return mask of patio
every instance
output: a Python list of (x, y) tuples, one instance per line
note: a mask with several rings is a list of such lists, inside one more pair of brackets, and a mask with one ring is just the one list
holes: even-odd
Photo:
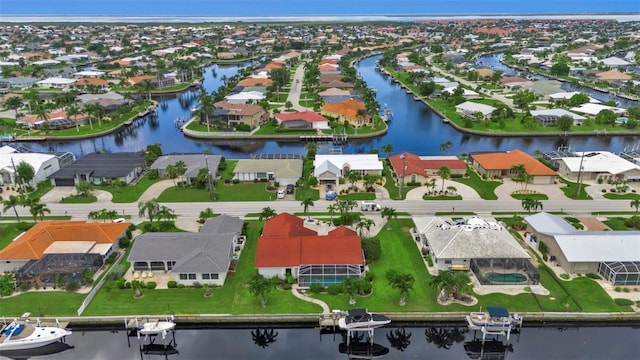
[(168, 281), (176, 281), (176, 278), (171, 273), (163, 271), (133, 271), (127, 272), (124, 277), (126, 281), (130, 282), (136, 280), (146, 283), (152, 281), (157, 283), (156, 289), (167, 289)]

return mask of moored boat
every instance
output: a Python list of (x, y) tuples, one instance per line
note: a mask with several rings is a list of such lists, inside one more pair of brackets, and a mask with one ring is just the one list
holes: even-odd
[(341, 329), (351, 331), (367, 331), (381, 327), (391, 322), (391, 321), (386, 315), (371, 313), (364, 309), (351, 309), (353, 310), (348, 310), (347, 315), (339, 319), (338, 324)]
[(503, 331), (514, 329), (522, 324), (522, 317), (517, 314), (510, 314), (506, 308), (502, 307), (487, 307), (487, 312), (473, 312), (466, 316), (466, 320), (468, 324), (469, 329), (474, 330)]
[(71, 331), (63, 328), (55, 327), (39, 326), (39, 323), (35, 325), (25, 322), (14, 320), (10, 324), (3, 326), (0, 335), (0, 351), (32, 349), (47, 345), (57, 341), (71, 334)]
[(139, 330), (139, 334), (144, 335), (166, 334), (164, 333), (175, 328), (175, 322), (168, 320), (158, 320), (156, 321), (146, 322), (142, 324), (141, 328)]

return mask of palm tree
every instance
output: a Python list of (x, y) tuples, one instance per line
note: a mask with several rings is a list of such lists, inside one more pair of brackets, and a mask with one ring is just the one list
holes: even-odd
[(28, 198), (23, 202), (23, 206), (29, 207), (29, 211), (32, 215), (36, 223), (38, 216), (42, 220), (45, 213), (49, 213), (51, 212), (46, 206), (46, 204), (42, 203), (39, 198)]
[(77, 116), (81, 114), (81, 110), (74, 104), (70, 104), (72, 105), (67, 106), (66, 111), (67, 116), (69, 117), (73, 117), (77, 132), (79, 132), (79, 124), (77, 120)]
[(13, 208), (16, 218), (18, 222), (21, 222), (20, 218), (17, 211), (16, 206), (21, 205), (22, 205), (22, 201), (20, 197), (15, 195), (10, 195), (8, 199), (2, 201), (3, 207), (3, 212), (5, 212), (9, 210), (7, 209)]
[(16, 119), (18, 116), (18, 109), (23, 105), (22, 101), (19, 97), (15, 96), (11, 96), (13, 97), (9, 97), (5, 102), (5, 105), (10, 109), (14, 110), (15, 111)]
[(337, 208), (335, 205), (331, 204), (332, 205), (327, 206), (327, 211), (329, 212), (330, 216), (330, 222), (332, 225), (333, 221), (333, 216), (338, 209)]
[(630, 205), (633, 208), (635, 208), (636, 213), (639, 211), (640, 207), (640, 198), (636, 198), (636, 199), (631, 200)]
[(442, 185), (441, 192), (445, 191), (444, 190), (445, 180), (449, 179), (451, 175), (451, 170), (448, 166), (444, 165), (440, 166), (437, 172), (437, 175), (441, 177), (442, 181)]
[(266, 220), (270, 218), (275, 216), (277, 213), (273, 209), (269, 207), (266, 207), (262, 209), (262, 210), (259, 217), (259, 221)]
[(178, 176), (178, 172), (175, 166), (173, 165), (167, 165), (166, 168), (167, 174), (169, 178), (173, 181), (175, 189), (177, 190), (178, 188), (176, 183), (176, 179)]
[(82, 110), (82, 112), (88, 115), (87, 118), (89, 121), (90, 125), (90, 129), (93, 130), (93, 129), (92, 106), (91, 104), (85, 104)]
[(430, 187), (432, 192), (436, 191), (435, 190), (436, 184), (437, 182), (435, 178), (431, 178), (428, 183), (428, 184), (426, 185)]
[(413, 289), (413, 286), (415, 282), (415, 279), (411, 273), (400, 273), (394, 270), (390, 270), (386, 273), (386, 277), (391, 287), (399, 291), (400, 295), (399, 306), (406, 306), (406, 298), (408, 294), (409, 290)]
[(207, 132), (210, 132), (210, 127), (209, 114), (215, 110), (215, 106), (212, 97), (207, 94), (206, 90), (202, 89), (199, 95), (199, 107), (201, 114), (205, 116), (206, 121), (207, 125)]
[(356, 189), (356, 187), (355, 183), (360, 180), (362, 176), (361, 175), (359, 172), (353, 170), (349, 170), (345, 176), (349, 181), (350, 182), (353, 189)]
[(166, 206), (160, 206), (157, 211), (155, 215), (158, 219), (158, 221), (163, 220), (169, 221), (175, 219), (176, 217), (173, 210), (169, 208)]
[(47, 108), (43, 105), (38, 105), (33, 111), (36, 116), (36, 118), (40, 120), (44, 120), (45, 124), (44, 126), (47, 130), (49, 127), (49, 122), (48, 124), (49, 116), (49, 112)]
[(301, 204), (303, 206), (303, 210), (308, 219), (310, 219), (308, 212), (310, 206), (313, 207), (314, 205), (314, 203), (313, 198), (309, 197), (308, 197), (302, 201)]
[(376, 223), (371, 219), (367, 218), (363, 218), (365, 219), (360, 219), (360, 221), (356, 224), (356, 228), (359, 232), (360, 237), (362, 238), (363, 236), (363, 230), (366, 229), (369, 235), (371, 227)]
[(458, 327), (451, 329), (442, 327), (438, 328), (434, 327), (430, 327), (425, 330), (425, 334), (427, 342), (435, 345), (439, 348), (450, 349), (453, 344), (461, 342), (465, 340), (464, 334), (469, 330), (465, 329), (459, 328)]
[(539, 200), (528, 197), (522, 199), (521, 204), (524, 210), (531, 214), (532, 211), (535, 211), (539, 209), (541, 210), (543, 209), (543, 205), (541, 201)]
[(264, 277), (257, 272), (255, 272), (251, 277), (249, 281), (249, 290), (254, 296), (258, 298), (263, 308), (267, 306), (266, 305), (268, 300), (268, 294), (275, 286), (270, 280)]
[(453, 271), (439, 271), (438, 275), (434, 276), (430, 281), (429, 284), (439, 292), (439, 294), (443, 294), (445, 299), (449, 299), (454, 290), (454, 286)]
[(344, 279), (341, 286), (344, 293), (349, 296), (349, 304), (353, 306), (356, 302), (355, 295), (361, 292), (363, 288), (362, 278), (350, 277), (346, 277), (348, 278)]
[(149, 218), (149, 222), (152, 223), (155, 216), (159, 209), (159, 205), (157, 199), (153, 198), (147, 201), (142, 201), (138, 203), (139, 214), (137, 214), (141, 217), (144, 217), (145, 215)]
[(384, 207), (381, 211), (381, 216), (383, 219), (386, 218), (389, 220), (393, 219), (397, 219), (398, 214), (396, 210), (394, 208), (388, 207)]
[(147, 79), (138, 84), (140, 89), (143, 93), (147, 94), (147, 100), (151, 101), (151, 93), (155, 87), (154, 83)]
[[(176, 171), (178, 176), (182, 177), (185, 173), (187, 169), (187, 167), (185, 163), (181, 160), (179, 161), (177, 161), (174, 165), (174, 167)], [(184, 179), (180, 179), (183, 183), (183, 188), (184, 186)]]
[(447, 191), (451, 194), (455, 194), (457, 192), (457, 188), (453, 186), (447, 186)]

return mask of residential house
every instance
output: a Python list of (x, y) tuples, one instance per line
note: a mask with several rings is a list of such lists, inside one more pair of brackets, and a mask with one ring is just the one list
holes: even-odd
[(52, 174), (50, 177), (53, 186), (74, 186), (83, 181), (88, 181), (94, 184), (100, 184), (107, 181), (119, 180), (126, 184), (130, 184), (137, 179), (142, 174), (145, 167), (145, 155), (141, 153), (92, 153), (81, 158)]
[(73, 85), (77, 88), (87, 88), (94, 87), (100, 91), (108, 91), (110, 83), (108, 81), (98, 78), (79, 78)]
[(570, 108), (571, 111), (592, 116), (597, 116), (601, 111), (606, 110), (610, 110), (618, 115), (623, 115), (626, 113), (626, 109), (593, 103), (588, 103), (578, 106)]
[(534, 247), (539, 249), (542, 242), (548, 250), (549, 261), (559, 266), (568, 273), (578, 275), (593, 273), (599, 274), (612, 285), (616, 286), (635, 285), (640, 285), (640, 231), (581, 231), (576, 229), (560, 216), (553, 215), (546, 212), (542, 212), (537, 214), (528, 216), (524, 219), (527, 224), (527, 233), (526, 240)]
[(337, 185), (340, 178), (345, 176), (350, 171), (355, 171), (363, 176), (369, 174), (382, 175), (383, 165), (379, 159), (377, 154), (359, 154), (329, 155), (317, 154), (314, 161), (314, 176), (323, 184), (327, 183)]
[(20, 163), (24, 162), (32, 166), (34, 170), (34, 176), (28, 185), (34, 187), (40, 182), (46, 180), (48, 176), (60, 169), (59, 159), (56, 155), (40, 153), (21, 153), (9, 146), (2, 146), (0, 149), (0, 185), (18, 184), (16, 177), (16, 168)]
[(593, 151), (589, 152), (576, 152), (570, 157), (564, 157), (552, 160), (558, 167), (558, 173), (564, 177), (573, 181), (582, 180), (600, 181), (617, 180), (625, 180), (631, 182), (635, 182), (640, 181), (640, 165), (634, 163), (612, 153), (607, 151)]
[(298, 180), (302, 177), (303, 163), (302, 159), (242, 159), (235, 165), (233, 178), (242, 181), (252, 181), (259, 180), (274, 181), (278, 182), (282, 185), (296, 184)]
[(539, 274), (536, 268), (529, 262), (530, 256), (527, 252), (509, 232), (505, 227), (495, 220), (486, 220), (476, 216), (464, 219), (456, 219), (428, 216), (413, 217), (416, 239), (420, 241), (425, 253), (431, 257), (435, 268), (442, 271), (455, 270), (471, 270), (481, 285), (507, 285), (496, 278), (494, 274), (518, 274), (513, 276), (522, 280), (508, 285), (529, 286), (539, 284)]
[(184, 163), (185, 167), (185, 173), (180, 176), (180, 179), (184, 179), (190, 185), (198, 175), (201, 169), (207, 169), (213, 179), (218, 178), (218, 169), (221, 159), (221, 155), (199, 154), (172, 154), (159, 156), (149, 168), (157, 170), (160, 177), (168, 177), (167, 167), (174, 165), (180, 161)]
[(62, 276), (67, 282), (71, 280), (83, 282), (83, 274), (85, 270), (96, 271), (103, 266), (107, 258), (118, 250), (120, 239), (126, 236), (126, 231), (130, 224), (126, 222), (122, 223), (89, 223), (82, 221), (41, 221), (22, 234), (0, 251), (0, 272), (15, 272), (18, 283), (27, 282), (37, 286), (55, 285), (55, 276)]
[(467, 169), (465, 161), (457, 158), (456, 156), (420, 156), (406, 152), (391, 156), (389, 160), (394, 171), (397, 177), (398, 181), (406, 183), (413, 182), (425, 183), (429, 177), (437, 176), (437, 172), (441, 166), (447, 166), (451, 170), (451, 174), (465, 175)]
[(337, 122), (342, 123), (348, 122), (350, 124), (358, 128), (367, 125), (372, 125), (373, 119), (371, 115), (367, 113), (366, 105), (360, 101), (350, 99), (337, 103), (329, 103), (324, 105), (321, 110), (322, 115), (334, 118)]
[(330, 129), (329, 120), (316, 112), (310, 111), (305, 111), (303, 112), (281, 113), (275, 115), (277, 122), (285, 128), (300, 128), (323, 129)]
[(344, 279), (351, 277), (362, 277), (365, 271), (365, 261), (360, 238), (355, 231), (341, 226), (330, 231), (325, 235), (320, 235), (315, 231), (305, 227), (303, 219), (287, 213), (282, 213), (265, 221), (262, 236), (258, 237), (255, 265), (261, 275), (268, 278), (277, 277), (283, 279), (288, 275), (296, 279), (301, 287), (308, 287), (313, 284), (319, 284), (323, 286), (342, 283)]
[[(470, 101), (466, 101), (466, 102), (459, 104), (455, 106), (456, 112), (463, 116), (465, 116), (473, 118), (477, 118), (478, 114), (481, 114), (483, 118), (490, 118), (492, 114), (496, 109), (495, 107), (488, 105), (474, 102)], [(480, 118), (476, 120), (481, 120)]]
[(613, 81), (627, 81), (632, 79), (632, 76), (617, 70), (611, 70), (609, 71), (601, 72), (596, 74), (596, 77), (600, 80), (612, 82)]
[(223, 214), (218, 217), (207, 219), (198, 233), (181, 232), (169, 233), (150, 232), (139, 235), (134, 242), (127, 260), (132, 264), (135, 271), (164, 271), (174, 275), (177, 283), (192, 287), (195, 283), (223, 286), (230, 269), (231, 261), (239, 259), (239, 254), (246, 240), (241, 234), (244, 222), (239, 218)]
[(564, 116), (568, 116), (573, 119), (573, 125), (581, 125), (586, 118), (572, 112), (562, 109), (544, 109), (542, 110), (531, 110), (530, 113), (533, 117), (537, 123), (543, 126), (547, 126), (556, 124), (558, 118)]
[(46, 88), (71, 89), (70, 88), (76, 81), (76, 79), (70, 78), (53, 77), (36, 82), (39, 87)]
[(72, 117), (68, 116), (65, 110), (60, 109), (49, 112), (45, 118), (43, 118), (38, 115), (29, 115), (16, 120), (16, 124), (25, 126), (30, 129), (46, 127), (62, 129), (76, 126), (76, 122), (79, 125), (83, 125), (87, 117), (87, 114), (79, 114)]
[(490, 153), (474, 153), (469, 155), (469, 160), (474, 168), (482, 175), (492, 178), (499, 178), (514, 175), (512, 167), (520, 165), (524, 165), (525, 171), (531, 178), (529, 183), (536, 184), (554, 184), (556, 179), (557, 173), (532, 156), (519, 150), (515, 149), (510, 151)]
[[(236, 125), (241, 124), (245, 124), (253, 128), (267, 120), (268, 113), (259, 105), (249, 104), (238, 104), (224, 101), (214, 103), (215, 109), (213, 113), (213, 121), (220, 123), (229, 128), (235, 128)], [(200, 121), (202, 124), (206, 124), (206, 116), (202, 113)]]

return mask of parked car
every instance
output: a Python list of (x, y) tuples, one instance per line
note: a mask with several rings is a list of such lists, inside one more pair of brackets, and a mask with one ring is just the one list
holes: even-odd
[(326, 194), (325, 199), (330, 201), (336, 199), (338, 195), (337, 194), (335, 191), (329, 190), (331, 191), (327, 191)]
[(293, 184), (289, 184), (286, 186), (286, 190), (287, 194), (294, 194), (294, 186)]
[(379, 211), (381, 210), (381, 206), (375, 202), (363, 201), (361, 205), (361, 210), (364, 211)]
[(278, 190), (277, 193), (277, 199), (283, 199), (285, 198), (285, 194), (284, 190)]
[(126, 219), (124, 218), (115, 218), (117, 219), (113, 219), (112, 222), (115, 223), (121, 223), (126, 222)]

